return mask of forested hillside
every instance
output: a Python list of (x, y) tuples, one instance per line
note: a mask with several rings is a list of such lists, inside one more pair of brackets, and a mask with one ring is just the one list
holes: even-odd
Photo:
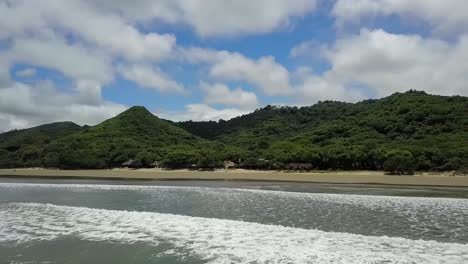
[(98, 168), (117, 167), (124, 162), (130, 159), (138, 160), (139, 166), (148, 166), (155, 161), (160, 159), (173, 149), (197, 149), (203, 140), (186, 131), (155, 116), (143, 107), (134, 107), (98, 125), (68, 136), (60, 138), (47, 145), (44, 149), (43, 163), (45, 167), (78, 168)]
[(0, 167), (28, 167), (41, 166), (41, 159), (43, 148), (51, 142), (56, 139), (70, 135), (85, 129), (85, 128), (71, 122), (58, 122), (22, 130), (15, 130), (1, 134), (0, 135)]
[[(249, 151), (252, 157), (262, 156), (269, 160), (275, 160), (280, 166), (292, 162), (304, 162), (311, 163), (318, 169), (382, 169), (388, 155), (405, 156), (412, 160), (414, 169), (421, 170), (456, 170), (468, 164), (468, 98), (459, 96), (449, 97), (429, 95), (423, 92), (411, 91), (403, 94), (397, 94), (378, 100), (369, 100), (354, 104), (335, 102), (322, 102), (309, 107), (276, 107), (268, 106), (253, 113), (227, 121), (211, 122), (181, 122), (180, 126), (201, 137), (240, 147)], [(251, 166), (260, 166), (262, 162), (253, 159)]]
[(159, 119), (142, 107), (135, 107), (94, 127), (79, 130), (74, 133), (52, 134), (50, 138), (32, 146), (37, 154), (32, 157), (20, 154), (31, 148), (21, 136), (10, 136), (24, 134), (30, 130), (9, 132), (9, 144), (0, 143), (1, 166), (37, 166), (72, 168), (99, 168), (114, 167), (129, 159), (136, 159), (142, 167), (157, 161), (165, 167), (172, 168), (194, 167), (207, 168), (222, 166), (223, 160), (232, 160), (240, 167), (255, 169), (286, 169), (290, 163), (307, 163), (318, 169), (337, 169), (356, 170), (361, 169), (380, 170), (384, 168), (395, 173), (409, 173), (413, 170), (441, 170), (445, 171), (464, 170), (468, 169), (468, 98), (459, 96), (450, 97), (429, 95), (423, 92), (411, 91), (394, 95), (378, 100), (367, 100), (356, 104), (326, 101), (307, 107), (282, 107), (268, 106), (249, 114), (226, 121), (196, 122), (191, 121), (175, 123)]

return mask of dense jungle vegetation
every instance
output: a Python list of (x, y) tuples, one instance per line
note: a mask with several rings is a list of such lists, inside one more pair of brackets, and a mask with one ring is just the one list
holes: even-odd
[(239, 167), (253, 169), (288, 169), (291, 163), (309, 163), (316, 169), (347, 170), (384, 170), (397, 174), (410, 174), (414, 171), (468, 171), (468, 98), (460, 96), (436, 96), (417, 91), (403, 92), (381, 99), (363, 101), (355, 104), (329, 101), (322, 102), (306, 107), (285, 107), (267, 106), (251, 113), (226, 121), (195, 122), (191, 121), (176, 123), (158, 118), (142, 107), (133, 107), (117, 116), (95, 126), (81, 127), (71, 122), (55, 123), (23, 130), (11, 131), (0, 135), (0, 167), (50, 167), (68, 169), (110, 168), (119, 166), (124, 162), (131, 159), (134, 167), (152, 167), (155, 161), (161, 166), (169, 169), (184, 168), (197, 168), (206, 169), (222, 167), (225, 160), (232, 160)]

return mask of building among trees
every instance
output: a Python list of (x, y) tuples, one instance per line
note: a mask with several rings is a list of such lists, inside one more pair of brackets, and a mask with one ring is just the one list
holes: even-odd
[(227, 169), (232, 169), (237, 167), (237, 164), (232, 161), (228, 160), (227, 160), (225, 161), (224, 162), (224, 168)]

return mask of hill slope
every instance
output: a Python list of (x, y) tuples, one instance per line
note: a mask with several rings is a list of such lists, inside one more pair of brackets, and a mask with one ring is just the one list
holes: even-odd
[(72, 122), (58, 122), (21, 130), (16, 130), (0, 134), (0, 167), (6, 167), (27, 166), (32, 167), (41, 165), (39, 158), (42, 148), (55, 139), (73, 134), (83, 130), (84, 128)]
[(67, 168), (101, 168), (117, 166), (129, 159), (138, 157), (146, 163), (151, 163), (161, 158), (168, 150), (177, 146), (185, 146), (191, 148), (196, 148), (201, 141), (201, 139), (178, 127), (158, 118), (143, 107), (135, 106), (113, 118), (112, 118), (78, 133), (58, 139), (45, 148), (46, 155), (44, 157), (46, 167), (47, 166)]
[(387, 166), (398, 168), (402, 163), (410, 170), (453, 170), (468, 169), (468, 98), (459, 96), (450, 97), (429, 95), (423, 92), (410, 91), (406, 93), (400, 93), (378, 100), (368, 100), (354, 104), (328, 101), (305, 107), (279, 107), (267, 106), (252, 113), (226, 121), (214, 122), (185, 122), (175, 123), (160, 119), (142, 107), (134, 107), (94, 127), (57, 127), (58, 131), (45, 133), (51, 137), (33, 142), (34, 150), (30, 156), (30, 137), (17, 133), (0, 135), (0, 167), (23, 166), (39, 166), (69, 168), (104, 168), (115, 167), (129, 159), (136, 159), (140, 166), (147, 166), (154, 161), (158, 161), (168, 168), (187, 168), (194, 164), (202, 168), (220, 167), (223, 160), (234, 160), (240, 167), (258, 169), (272, 168), (285, 169), (289, 163), (307, 163), (318, 169), (362, 169), (379, 170)]
[[(323, 102), (307, 107), (282, 107), (268, 106), (249, 114), (234, 118), (228, 121), (192, 122), (194, 121), (178, 122), (179, 126), (194, 134), (207, 139), (227, 141), (238, 140), (242, 138), (244, 133), (250, 137), (273, 140), (290, 137), (291, 135), (314, 130), (323, 123), (340, 121), (350, 124), (354, 124), (367, 127), (380, 133), (393, 137), (409, 137), (418, 129), (430, 130), (435, 129), (431, 134), (442, 133), (440, 129), (445, 128), (447, 132), (466, 131), (468, 119), (468, 98), (459, 96), (451, 97), (429, 95), (423, 92), (411, 91), (403, 94), (398, 93), (386, 98), (375, 100), (368, 100), (354, 104), (329, 101)], [(252, 142), (245, 142), (250, 146)]]
[[(311, 162), (316, 168), (327, 169), (381, 169), (389, 152), (395, 150), (409, 151), (414, 159), (416, 170), (455, 170), (467, 163), (468, 159), (468, 98), (459, 96), (450, 97), (429, 95), (423, 92), (411, 91), (404, 93), (398, 93), (386, 98), (375, 100), (368, 100), (354, 104), (335, 102), (322, 102), (309, 107), (266, 107), (249, 114), (228, 121), (212, 122), (182, 122), (177, 125), (199, 136), (247, 149), (255, 156), (277, 161), (279, 165), (291, 162)], [(253, 162), (252, 166), (261, 166)]]

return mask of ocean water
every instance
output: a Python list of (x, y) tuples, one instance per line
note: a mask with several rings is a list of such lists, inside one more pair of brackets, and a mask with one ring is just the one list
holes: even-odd
[[(395, 188), (310, 185), (285, 185), (229, 183), (162, 183), (158, 185), (125, 185), (105, 182), (85, 183), (15, 182), (11, 180), (0, 182), (0, 263), (201, 263), (428, 263), (468, 263), (468, 198), (411, 197), (402, 195), (424, 193), (423, 189), (399, 189)], [(462, 197), (466, 196), (466, 189), (434, 189), (432, 193)]]

